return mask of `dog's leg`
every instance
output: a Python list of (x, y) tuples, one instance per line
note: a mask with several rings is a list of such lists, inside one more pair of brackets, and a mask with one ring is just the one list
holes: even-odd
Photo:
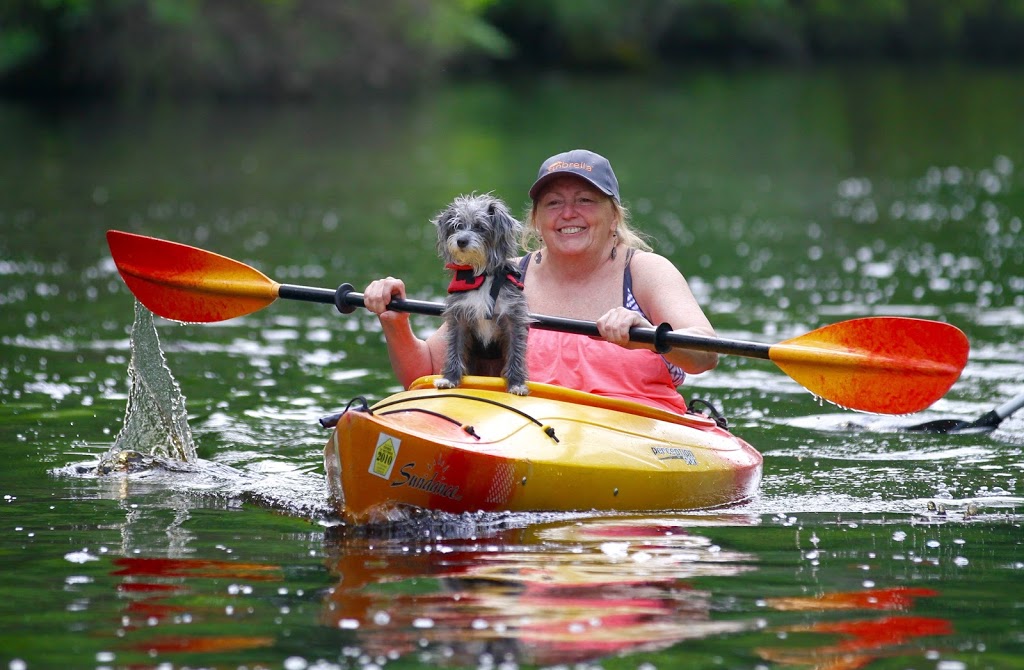
[(461, 327), (456, 318), (447, 318), (448, 332), (448, 338), (445, 364), (441, 378), (434, 381), (434, 387), (440, 389), (449, 389), (457, 387), (464, 376), (466, 367), (465, 358), (468, 344), (465, 330)]
[(522, 314), (503, 314), (501, 318), (504, 342), (505, 365), (502, 374), (506, 381), (507, 392), (522, 396), (529, 394), (529, 390), (526, 383), (528, 379), (528, 372), (526, 359), (528, 335), (527, 315), (524, 309)]

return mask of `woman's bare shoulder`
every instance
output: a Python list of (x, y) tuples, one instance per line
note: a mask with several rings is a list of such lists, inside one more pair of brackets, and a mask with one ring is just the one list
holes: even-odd
[(634, 253), (630, 263), (631, 272), (635, 280), (643, 281), (647, 279), (656, 280), (662, 280), (677, 276), (681, 277), (682, 275), (678, 268), (667, 258), (655, 252), (638, 251)]

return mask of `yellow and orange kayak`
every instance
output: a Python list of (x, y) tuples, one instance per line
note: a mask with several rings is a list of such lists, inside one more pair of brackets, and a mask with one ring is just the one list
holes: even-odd
[(405, 507), (448, 512), (601, 511), (691, 510), (734, 504), (753, 497), (761, 479), (762, 457), (753, 447), (700, 414), (679, 415), (632, 402), (531, 382), (529, 396), (506, 394), (503, 379), (468, 376), (457, 389), (439, 390), (433, 387), (434, 377), (423, 377), (409, 388), (369, 407), (349, 408), (340, 416), (324, 453), (326, 478), (333, 503), (347, 523), (365, 523), (389, 519)]

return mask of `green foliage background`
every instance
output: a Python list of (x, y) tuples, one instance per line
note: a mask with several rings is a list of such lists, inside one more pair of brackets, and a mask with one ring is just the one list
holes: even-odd
[(566, 69), (650, 69), (692, 61), (805, 63), (841, 60), (974, 60), (1017, 63), (1024, 58), (1024, 0), (387, 0), (8, 0), (0, 5), (0, 93), (40, 95), (76, 93), (148, 95), (153, 94), (286, 97), (343, 95), (365, 89), (397, 91), (430, 85), (440, 78), (536, 67)]

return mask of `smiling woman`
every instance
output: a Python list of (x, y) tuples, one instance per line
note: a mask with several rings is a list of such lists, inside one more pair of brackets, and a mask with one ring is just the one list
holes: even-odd
[(618, 181), (608, 159), (588, 150), (578, 149), (552, 156), (542, 164), (530, 192), (532, 204), (528, 217), (527, 249), (537, 240), (540, 247), (521, 259), (520, 267), (531, 310), (571, 317), (596, 320), (603, 341), (570, 334), (530, 331), (529, 361), (534, 375), (556, 384), (608, 396), (635, 400), (675, 411), (685, 411), (685, 404), (676, 390), (688, 373), (700, 373), (714, 368), (718, 361), (715, 353), (679, 350), (658, 354), (651, 346), (629, 341), (629, 329), (667, 323), (677, 332), (715, 338), (715, 333), (679, 270), (669, 261), (655, 252), (630, 226), (628, 210), (622, 204)]

